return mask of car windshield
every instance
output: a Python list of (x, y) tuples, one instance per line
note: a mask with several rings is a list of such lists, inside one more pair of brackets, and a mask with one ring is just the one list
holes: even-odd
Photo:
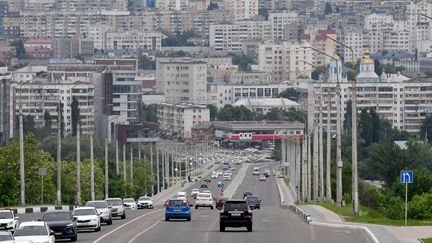
[(0, 235), (0, 241), (5, 241), (12, 240), (14, 239), (10, 236), (12, 235), (6, 234), (2, 235)]
[(48, 213), (44, 214), (43, 219), (43, 221), (56, 221), (71, 220), (71, 216), (69, 212), (56, 212), (54, 213)]
[(0, 212), (0, 219), (12, 219), (13, 217), (13, 216), (12, 212)]
[(85, 206), (99, 208), (107, 208), (107, 203), (104, 201), (94, 201), (92, 202), (87, 202)]
[(249, 208), (247, 208), (247, 203), (243, 201), (236, 202), (230, 201), (232, 202), (225, 202), (225, 211), (245, 211)]
[(20, 236), (46, 236), (48, 235), (48, 231), (46, 227), (44, 226), (25, 226), (17, 228), (14, 234), (15, 237)]
[(126, 203), (131, 203), (136, 202), (132, 199), (124, 199), (123, 202)]
[(95, 210), (93, 209), (81, 209), (79, 210), (75, 210), (73, 214), (75, 216), (91, 215), (95, 215), (97, 214)]
[(209, 198), (212, 196), (210, 194), (206, 193), (202, 193), (198, 194), (198, 197), (203, 198)]
[(251, 197), (249, 196), (245, 199), (248, 201), (254, 201), (252, 202), (257, 201), (258, 201), (258, 197)]
[(139, 200), (146, 201), (148, 201), (152, 199), (148, 197), (142, 197), (140, 198), (139, 199)]
[(186, 200), (170, 200), (169, 202), (169, 206), (186, 206)]
[(122, 200), (118, 199), (108, 199), (110, 200), (106, 200), (107, 204), (110, 206), (118, 206), (122, 205)]

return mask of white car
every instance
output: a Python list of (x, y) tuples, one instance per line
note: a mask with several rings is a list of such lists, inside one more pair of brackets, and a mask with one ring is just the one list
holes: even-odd
[(187, 196), (186, 192), (178, 192), (177, 194), (177, 198), (186, 198), (186, 194)]
[(0, 242), (14, 242), (14, 238), (12, 234), (10, 233), (12, 232), (6, 231), (0, 231)]
[(106, 223), (107, 225), (111, 225), (112, 223), (112, 210), (108, 205), (106, 201), (102, 200), (97, 200), (99, 201), (89, 201), (84, 205), (87, 207), (95, 207), (98, 214), (100, 217), (101, 221)]
[(13, 232), (14, 232), (18, 225), (18, 217), (15, 217), (14, 212), (11, 210), (0, 210), (0, 230), (7, 230)]
[(196, 198), (195, 204), (195, 208), (198, 209), (198, 207), (210, 207), (212, 210), (214, 207), (214, 201), (210, 193), (199, 193)]
[(230, 181), (231, 180), (231, 176), (229, 175), (224, 175), (223, 177), (223, 181)]
[(192, 189), (191, 193), (191, 197), (195, 197), (194, 198), (198, 195), (199, 191), (200, 193), (199, 189), (195, 189), (197, 188), (193, 189)]
[(211, 178), (212, 179), (217, 179), (218, 177), (218, 173), (212, 173)]
[(153, 202), (152, 198), (147, 196), (142, 196), (144, 197), (140, 197), (137, 202), (137, 208), (139, 209), (148, 208), (152, 209), (153, 207)]
[(123, 198), (123, 203), (126, 209), (136, 210), (137, 209), (137, 205), (136, 201), (132, 198), (125, 198), (124, 200)]
[(55, 242), (54, 233), (51, 231), (46, 222), (42, 221), (32, 221), (28, 222), (24, 222), (19, 225), (16, 230), (14, 234), (15, 241), (16, 240), (29, 240), (33, 242), (34, 243), (53, 243)]
[(264, 175), (260, 175), (259, 177), (259, 181), (266, 181), (266, 177)]
[(76, 222), (77, 224), (77, 228), (78, 230), (83, 229), (89, 230), (88, 229), (96, 231), (96, 232), (101, 230), (101, 225), (100, 218), (95, 208), (93, 207), (81, 207), (79, 208), (75, 208), (73, 211), (73, 216), (77, 218)]

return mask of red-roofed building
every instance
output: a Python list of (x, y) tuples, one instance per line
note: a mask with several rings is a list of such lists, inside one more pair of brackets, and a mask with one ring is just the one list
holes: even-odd
[[(333, 30), (322, 29), (317, 31), (311, 31), (301, 34), (300, 39), (302, 43), (307, 43), (315, 48), (328, 54), (331, 56), (336, 52), (336, 43), (333, 41), (327, 38), (327, 36), (336, 39), (336, 32), (337, 31)], [(329, 64), (330, 58), (315, 51), (313, 53), (313, 64), (318, 66), (325, 65)]]
[(52, 49), (41, 47), (27, 47), (26, 50), (26, 55), (34, 59), (47, 59), (52, 58), (54, 53)]
[(27, 48), (42, 48), (52, 50), (52, 48), (53, 40), (48, 38), (33, 38), (31, 39), (27, 39), (29, 40), (25, 41), (24, 46), (27, 52)]

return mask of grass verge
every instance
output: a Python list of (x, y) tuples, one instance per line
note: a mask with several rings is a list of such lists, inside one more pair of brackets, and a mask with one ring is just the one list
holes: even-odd
[[(317, 203), (317, 204), (334, 212), (342, 216), (344, 220), (350, 222), (363, 223), (376, 224), (398, 226), (404, 226), (404, 220), (398, 220), (390, 219), (386, 217), (382, 214), (373, 209), (361, 206), (360, 209), (360, 216), (354, 215), (353, 216), (351, 204), (348, 204), (344, 207), (339, 207), (334, 204), (330, 203)], [(428, 221), (412, 220), (408, 219), (408, 226), (424, 226), (424, 225), (428, 226), (432, 225), (432, 221)]]
[(424, 243), (432, 243), (432, 238), (428, 238), (426, 239), (422, 239), (420, 240)]

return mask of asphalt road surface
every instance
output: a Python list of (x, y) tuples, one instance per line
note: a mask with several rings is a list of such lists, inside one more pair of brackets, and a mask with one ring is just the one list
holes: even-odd
[[(78, 242), (108, 243), (163, 243), (167, 242), (184, 243), (232, 243), (251, 242), (262, 243), (266, 242), (277, 243), (305, 243), (309, 242), (350, 243), (361, 243), (372, 242), (362, 230), (339, 229), (307, 225), (289, 209), (283, 209), (279, 206), (280, 202), (276, 184), (273, 177), (268, 178), (267, 181), (259, 181), (257, 176), (252, 175), (252, 165), (246, 170), (246, 175), (239, 185), (231, 185), (235, 191), (233, 198), (241, 198), (244, 191), (250, 191), (262, 198), (261, 209), (253, 211), (253, 232), (247, 232), (245, 228), (227, 228), (227, 232), (219, 232), (219, 210), (206, 208), (192, 209), (192, 218), (191, 222), (183, 221), (164, 221), (164, 208), (160, 205), (151, 210), (128, 211), (126, 220), (114, 220), (112, 226), (103, 226), (101, 232), (78, 233)], [(216, 198), (220, 194), (217, 185), (218, 180), (213, 179), (208, 188)], [(19, 215), (24, 220), (30, 217), (40, 218), (40, 214)], [(204, 182), (200, 181), (186, 190), (189, 196), (192, 188), (197, 188)], [(260, 164), (271, 169), (272, 164)], [(225, 187), (230, 186), (230, 182), (225, 182)], [(237, 169), (233, 176), (236, 176), (239, 166), (235, 166)]]

